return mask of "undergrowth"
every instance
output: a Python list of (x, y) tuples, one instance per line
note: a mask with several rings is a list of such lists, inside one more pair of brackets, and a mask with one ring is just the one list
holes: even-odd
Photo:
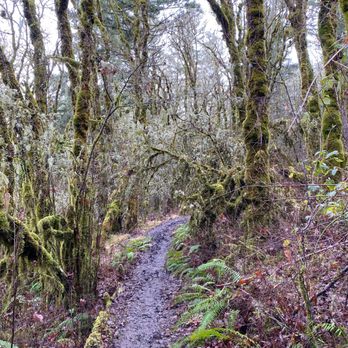
[(231, 303), (236, 293), (236, 288), (241, 279), (240, 274), (227, 265), (223, 259), (213, 259), (196, 267), (190, 266), (190, 254), (196, 253), (199, 249), (199, 245), (189, 246), (190, 229), (188, 225), (184, 225), (177, 230), (173, 239), (172, 247), (168, 254), (167, 265), (168, 270), (181, 277), (185, 280), (186, 285), (181, 293), (177, 296), (175, 300), (177, 304), (183, 303), (187, 305), (186, 309), (176, 324), (177, 329), (182, 326), (189, 325), (195, 326), (194, 331), (189, 335), (176, 342), (172, 348), (187, 347), (196, 347), (209, 340), (222, 341), (229, 341), (233, 339), (246, 346), (258, 346), (249, 338), (235, 329), (235, 323), (238, 316), (238, 310), (234, 310)]
[(138, 237), (140, 238), (133, 239), (129, 241), (123, 250), (115, 254), (112, 261), (112, 265), (118, 272), (123, 273), (126, 271), (126, 266), (134, 262), (138, 253), (147, 250), (151, 245), (151, 237)]

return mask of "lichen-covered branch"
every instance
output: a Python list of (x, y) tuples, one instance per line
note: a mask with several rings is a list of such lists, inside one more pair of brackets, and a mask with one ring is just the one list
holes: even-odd
[(53, 256), (44, 246), (42, 239), (34, 232), (28, 229), (26, 225), (17, 219), (7, 214), (3, 211), (0, 211), (0, 244), (4, 246), (7, 250), (12, 251), (13, 249), (13, 245), (15, 232), (19, 234), (20, 238), (19, 257), (30, 262), (36, 261), (38, 263), (39, 267), (49, 272), (56, 277), (62, 285), (63, 289), (68, 290), (68, 281), (67, 276), (61, 265), (57, 261), (54, 254)]
[(7, 58), (5, 54), (2, 46), (0, 46), (0, 70), (4, 84), (8, 86), (10, 88), (16, 91), (16, 94), (18, 98), (23, 99), (23, 97), (18, 80), (17, 80), (13, 67), (11, 63)]

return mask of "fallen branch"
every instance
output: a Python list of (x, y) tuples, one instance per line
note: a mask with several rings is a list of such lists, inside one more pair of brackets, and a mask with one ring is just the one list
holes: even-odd
[(316, 299), (321, 296), (325, 295), (328, 291), (334, 287), (338, 281), (346, 275), (347, 272), (348, 274), (348, 265), (341, 270), (341, 271), (332, 281), (325, 286), (323, 290), (316, 294), (311, 297), (311, 301), (315, 300)]

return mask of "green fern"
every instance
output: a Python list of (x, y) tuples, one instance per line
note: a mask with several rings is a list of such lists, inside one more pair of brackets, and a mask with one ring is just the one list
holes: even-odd
[(241, 278), (241, 276), (235, 271), (228, 266), (226, 265), (225, 261), (224, 261), (220, 259), (213, 259), (197, 267), (195, 271), (193, 272), (191, 276), (195, 276), (203, 274), (207, 272), (208, 271), (215, 271), (218, 279), (224, 278), (227, 278), (233, 282), (238, 282)]
[(182, 249), (189, 237), (190, 231), (189, 225), (187, 224), (181, 226), (175, 231), (172, 244), (174, 249), (177, 250), (178, 250)]
[(314, 326), (316, 331), (320, 329), (324, 330), (337, 337), (348, 338), (348, 336), (345, 328), (336, 324), (332, 322), (328, 323), (320, 323)]
[(169, 271), (175, 275), (181, 275), (184, 273), (186, 273), (189, 268), (189, 261), (188, 257), (184, 256), (183, 251), (181, 250), (176, 250), (172, 249), (168, 252), (167, 263), (166, 261), (166, 266), (168, 270)]
[(136, 259), (137, 253), (142, 252), (148, 249), (151, 245), (151, 237), (143, 237), (141, 238), (137, 238), (129, 241), (128, 243), (122, 251), (117, 253), (114, 257), (112, 261), (112, 266), (116, 268), (119, 272), (123, 272), (125, 269), (125, 265), (130, 264)]
[(14, 348), (18, 348), (18, 346), (16, 345), (11, 345), (11, 343), (6, 341), (0, 340), (0, 348), (9, 348), (13, 347)]
[[(235, 321), (238, 315), (238, 311), (231, 311), (228, 316), (226, 327), (218, 328), (212, 328), (215, 321), (223, 316), (229, 310), (229, 303), (233, 296), (233, 284), (238, 282), (242, 277), (227, 265), (223, 260), (217, 259), (213, 259), (193, 269), (186, 272), (190, 285), (186, 287), (183, 293), (176, 297), (176, 303), (188, 303), (188, 308), (182, 315), (176, 325), (177, 328), (193, 319), (199, 320), (199, 326), (191, 335), (178, 342), (178, 348), (182, 343), (186, 347), (195, 346), (201, 342), (211, 338), (214, 338), (218, 340), (227, 339), (226, 332), (247, 340), (248, 338), (233, 329)], [(226, 283), (226, 286), (220, 283)]]
[(91, 327), (90, 326), (93, 321), (92, 317), (87, 313), (81, 313), (71, 318), (68, 318), (61, 322), (59, 324), (52, 328), (48, 330), (44, 337), (46, 338), (50, 334), (54, 333), (58, 334), (59, 339), (60, 338), (66, 338), (70, 331), (70, 333), (75, 329), (77, 325), (83, 330), (87, 330)]
[(176, 326), (180, 326), (193, 318), (201, 318), (199, 327), (200, 329), (209, 327), (219, 316), (221, 312), (225, 310), (228, 304), (229, 294), (227, 289), (218, 289), (214, 293), (208, 292), (204, 293), (200, 293), (200, 297), (198, 297), (199, 292), (195, 294), (194, 298), (191, 302), (187, 311), (183, 313), (178, 322)]
[(252, 347), (259, 348), (260, 346), (254, 341), (245, 335), (242, 334), (235, 330), (226, 328), (211, 328), (209, 329), (199, 329), (195, 330), (192, 334), (176, 342), (171, 348), (191, 348), (200, 346), (206, 342), (207, 340), (214, 339), (220, 342), (230, 340), (233, 338), (236, 344), (241, 343), (235, 346), (248, 347)]
[(200, 343), (206, 341), (206, 340), (211, 338), (215, 338), (221, 341), (228, 339), (229, 337), (223, 334), (222, 332), (226, 331), (225, 330), (220, 328), (213, 328), (211, 329), (201, 329), (197, 330), (189, 336), (188, 340), (192, 343)]

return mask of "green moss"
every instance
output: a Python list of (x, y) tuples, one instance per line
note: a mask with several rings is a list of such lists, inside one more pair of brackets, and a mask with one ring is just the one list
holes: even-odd
[(215, 194), (220, 194), (218, 195), (224, 194), (225, 190), (224, 185), (220, 182), (216, 182), (218, 183), (215, 183), (211, 185), (210, 186), (210, 187), (213, 191)]
[[(323, 111), (321, 128), (323, 147), (327, 152), (338, 151), (339, 155), (331, 160), (331, 164), (343, 168), (346, 164), (346, 155), (344, 150), (343, 137), (343, 127), (342, 118), (336, 94), (338, 87), (338, 72), (334, 62), (340, 57), (332, 58), (337, 51), (336, 42), (336, 36), (337, 22), (336, 13), (338, 0), (321, 0), (321, 4), (319, 14), (319, 36), (324, 55), (325, 70), (326, 78), (323, 87)], [(338, 163), (336, 158), (339, 159)], [(341, 1), (341, 7), (343, 5)]]
[(69, 240), (72, 238), (73, 234), (72, 230), (70, 230), (66, 221), (62, 216), (56, 215), (50, 215), (52, 216), (47, 216), (39, 221), (37, 225), (38, 230), (41, 235), (46, 239), (53, 236), (59, 240)]
[(247, 105), (247, 109), (246, 118), (243, 124), (244, 137), (244, 141), (246, 149), (245, 170), (244, 177), (245, 187), (243, 191), (243, 195), (239, 205), (246, 205), (244, 216), (245, 224), (248, 226), (266, 214), (269, 209), (268, 205), (269, 185), (270, 181), (268, 145), (269, 141), (268, 103), (269, 87), (266, 72), (267, 68), (265, 42), (265, 26), (264, 5), (263, 1), (251, 0), (247, 2), (247, 20), (248, 24), (247, 45), (247, 54), (250, 64), (251, 71), (248, 84), (249, 94)]
[(8, 259), (4, 258), (0, 260), (0, 278), (2, 278), (6, 272), (7, 270), (7, 260)]
[(304, 131), (307, 153), (308, 157), (313, 159), (315, 154), (320, 150), (320, 135), (317, 131), (320, 129), (321, 119), (321, 111), (320, 109), (318, 95), (315, 93), (308, 98), (307, 107), (307, 111), (304, 115), (301, 120), (301, 127)]
[(119, 201), (115, 200), (108, 206), (107, 212), (102, 225), (102, 230), (104, 235), (108, 235), (107, 234), (120, 232), (122, 229), (122, 212)]
[(105, 347), (104, 343), (103, 342), (103, 336), (104, 336), (110, 332), (110, 330), (107, 323), (109, 318), (109, 313), (106, 311), (101, 311), (98, 316), (94, 323), (92, 331), (85, 344), (84, 348), (101, 348)]
[[(24, 16), (28, 25), (32, 44), (34, 49), (33, 59), (34, 65), (34, 87), (37, 104), (41, 112), (47, 112), (47, 101), (48, 79), (48, 74), (47, 70), (48, 64), (45, 52), (45, 47), (43, 37), (40, 26), (40, 22), (36, 11), (35, 0), (22, 0)], [(33, 122), (34, 133), (40, 134), (42, 130), (42, 124), (40, 118), (34, 113)]]
[(4, 211), (0, 210), (0, 244), (4, 245), (7, 248), (12, 248), (13, 244), (13, 232), (10, 226), (7, 215)]
[(344, 19), (345, 23), (346, 31), (348, 31), (348, 0), (340, 0), (340, 5), (341, 9)]
[(73, 152), (76, 157), (80, 156), (82, 150), (85, 146), (87, 141), (87, 136), (89, 127), (90, 115), (90, 110), (89, 106), (90, 98), (90, 91), (88, 85), (83, 89), (81, 89), (77, 96), (76, 109), (75, 114), (73, 119), (75, 136), (74, 137), (74, 145)]

